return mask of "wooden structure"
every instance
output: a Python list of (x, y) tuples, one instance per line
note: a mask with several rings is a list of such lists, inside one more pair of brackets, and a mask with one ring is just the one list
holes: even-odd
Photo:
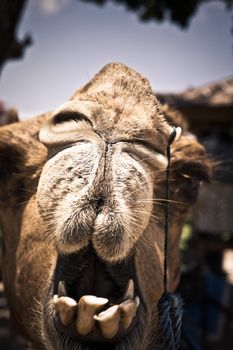
[(233, 127), (233, 77), (228, 79), (227, 79), (198, 88), (191, 88), (180, 94), (156, 94), (162, 103), (167, 103), (180, 111), (188, 121), (191, 129), (196, 135), (203, 136), (207, 132), (212, 132), (215, 128), (223, 130)]
[[(195, 266), (188, 274), (183, 274), (180, 286), (181, 293), (184, 298), (186, 306), (185, 314), (189, 317), (189, 322), (197, 317), (199, 311), (202, 315), (201, 324), (191, 323), (199, 337), (195, 337), (191, 332), (191, 340), (199, 340), (198, 346), (191, 349), (207, 349), (214, 350), (218, 349), (227, 350), (232, 348), (232, 333), (229, 327), (232, 323), (233, 307), (233, 286), (229, 279), (229, 272), (225, 276), (223, 265), (226, 249), (233, 249), (233, 78), (230, 78), (198, 88), (193, 88), (179, 94), (158, 94), (161, 102), (169, 104), (181, 112), (187, 120), (191, 130), (205, 146), (216, 165), (211, 183), (203, 185), (199, 193), (198, 201), (193, 213), (192, 224), (192, 241), (186, 252), (186, 261), (183, 255), (183, 265), (189, 261)], [(210, 290), (205, 284), (205, 277), (212, 281)], [(209, 325), (214, 319), (215, 327), (210, 331)], [(209, 295), (215, 292), (215, 298)], [(229, 271), (232, 275), (232, 266)]]
[(206, 147), (209, 153), (213, 158), (216, 164), (212, 183), (203, 186), (200, 192), (199, 200), (194, 213), (193, 223), (196, 230), (200, 233), (212, 234), (225, 233), (232, 234), (233, 239), (233, 143), (233, 78), (229, 78), (218, 82), (209, 84), (199, 88), (192, 88), (180, 94), (159, 94), (158, 96), (161, 102), (169, 104), (181, 112), (187, 120), (191, 131), (195, 133)]

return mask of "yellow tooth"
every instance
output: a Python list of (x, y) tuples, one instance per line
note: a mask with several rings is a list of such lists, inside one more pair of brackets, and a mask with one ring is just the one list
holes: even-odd
[(58, 299), (58, 295), (56, 293), (53, 297), (53, 300), (54, 306), (55, 304)]
[(101, 312), (99, 315), (95, 315), (93, 319), (97, 320), (100, 326), (102, 333), (105, 338), (110, 339), (114, 337), (117, 333), (119, 328), (120, 316), (120, 312), (119, 307), (118, 305), (114, 305), (105, 311)]
[(138, 297), (137, 297), (133, 300), (127, 300), (121, 303), (119, 306), (121, 317), (121, 323), (124, 328), (125, 329), (126, 329), (131, 325), (132, 321), (132, 320), (136, 314), (140, 301)]
[(64, 281), (59, 281), (58, 288), (58, 297), (67, 296), (67, 293), (65, 283)]
[(131, 278), (128, 282), (125, 293), (123, 297), (123, 300), (133, 299), (134, 297), (134, 283), (132, 279)]
[(100, 298), (95, 296), (90, 295), (86, 295), (86, 296), (81, 297), (78, 304), (78, 316), (76, 322), (76, 329), (79, 334), (83, 336), (84, 336), (90, 333), (94, 326), (95, 322), (94, 318), (93, 317), (104, 305), (108, 303), (108, 299), (104, 298)]
[(62, 297), (58, 298), (54, 298), (54, 302), (55, 310), (58, 312), (61, 322), (66, 326), (72, 322), (77, 312), (77, 302), (73, 299), (69, 297)]

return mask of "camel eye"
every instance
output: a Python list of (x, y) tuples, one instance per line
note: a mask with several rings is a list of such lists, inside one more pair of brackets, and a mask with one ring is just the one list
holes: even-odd
[(80, 113), (72, 112), (62, 112), (54, 116), (52, 121), (53, 125), (61, 124), (63, 123), (75, 121), (76, 122), (86, 122), (90, 124), (91, 124), (90, 120), (84, 115)]
[(158, 147), (153, 144), (146, 141), (139, 140), (141, 141), (136, 141), (138, 144), (144, 147), (148, 150), (153, 152), (162, 154), (164, 153), (162, 149)]
[(142, 147), (148, 151), (159, 154), (164, 154), (164, 151), (162, 147), (159, 147), (159, 146), (145, 140), (143, 140), (135, 138), (131, 141), (127, 141), (127, 142), (135, 145), (136, 146)]
[(88, 118), (84, 115), (82, 113), (62, 111), (54, 115), (42, 128), (39, 135), (39, 140), (47, 146), (63, 145), (68, 143), (69, 144), (73, 142), (77, 142), (84, 138), (84, 134), (88, 131), (93, 130), (92, 124)]

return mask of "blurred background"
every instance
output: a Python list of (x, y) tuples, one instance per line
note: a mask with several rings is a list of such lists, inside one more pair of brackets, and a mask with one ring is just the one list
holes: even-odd
[[(75, 0), (17, 0), (13, 2), (16, 9), (17, 3), (23, 4), (18, 18), (15, 14), (16, 10), (11, 10), (12, 19), (8, 25), (4, 12), (0, 13), (1, 23), (0, 45), (2, 52), (4, 41), (10, 41), (5, 46), (5, 52), (1, 59), (0, 97), (10, 106), (15, 106), (19, 111), (21, 117), (26, 117), (55, 108), (69, 98), (75, 90), (85, 83), (100, 69), (109, 62), (123, 62), (148, 77), (155, 92), (178, 92), (193, 86), (199, 87), (204, 84), (226, 78), (232, 75), (233, 61), (232, 50), (233, 38), (231, 34), (232, 20), (232, 13), (226, 5), (233, 1), (199, 1), (195, 0), (177, 1), (141, 1), (121, 0), (111, 1), (91, 0), (87, 1)], [(153, 13), (153, 6), (148, 21), (143, 21), (139, 18), (146, 10), (150, 11), (149, 3), (158, 3)], [(19, 19), (6, 34), (4, 29), (13, 22), (13, 17)], [(9, 1), (1, 0), (0, 9), (4, 3)], [(102, 6), (96, 5), (103, 2)]]
[[(183, 332), (182, 349), (201, 350), (232, 349), (233, 335), (233, 137), (233, 39), (232, 31), (233, 0), (134, 0), (16, 0), (12, 1), (0, 0), (0, 125), (31, 117), (55, 108), (67, 100), (75, 90), (88, 81), (100, 69), (109, 62), (122, 62), (144, 75), (150, 80), (153, 89), (162, 103), (167, 103), (180, 111), (188, 121), (191, 130), (205, 145), (216, 165), (212, 182), (201, 189), (198, 202), (183, 231), (181, 243), (182, 267), (182, 277), (179, 290), (184, 299), (185, 317)], [(1, 294), (0, 305), (0, 344), (2, 349), (22, 349), (23, 345), (10, 328), (8, 321), (9, 316), (3, 294)]]

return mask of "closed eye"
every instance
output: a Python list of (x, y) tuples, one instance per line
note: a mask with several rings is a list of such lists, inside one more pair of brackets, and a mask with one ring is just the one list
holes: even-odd
[(123, 149), (129, 156), (135, 160), (140, 163), (143, 162), (148, 163), (157, 169), (163, 170), (166, 169), (167, 165), (167, 158), (165, 154), (165, 152), (163, 152), (153, 145), (148, 142), (140, 141), (141, 142), (135, 141), (127, 141), (127, 146)]
[(61, 111), (53, 116), (42, 128), (39, 135), (39, 140), (47, 146), (57, 147), (59, 145), (71, 144), (75, 142), (79, 142), (84, 140), (88, 140), (88, 135), (92, 132), (93, 134), (93, 128), (92, 124), (88, 118), (84, 114), (76, 112), (65, 111)]
[(69, 122), (74, 121), (78, 123), (79, 122), (86, 122), (92, 126), (92, 124), (90, 121), (84, 114), (75, 112), (60, 112), (60, 113), (54, 116), (52, 122), (54, 125), (61, 124), (67, 122)]
[(157, 153), (164, 155), (165, 155), (165, 151), (148, 142), (144, 140), (138, 139), (133, 139), (135, 140), (130, 141), (132, 140), (127, 140), (128, 143), (132, 143), (136, 145), (140, 145), (146, 148), (147, 150)]

